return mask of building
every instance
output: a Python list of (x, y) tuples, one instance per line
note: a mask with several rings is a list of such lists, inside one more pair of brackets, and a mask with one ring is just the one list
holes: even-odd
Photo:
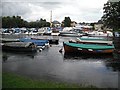
[(61, 27), (61, 23), (59, 21), (55, 20), (52, 22), (52, 26), (55, 27)]

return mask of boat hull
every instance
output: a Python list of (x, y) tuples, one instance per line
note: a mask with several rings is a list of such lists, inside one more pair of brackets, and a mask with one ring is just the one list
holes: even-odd
[[(2, 45), (2, 50), (5, 51), (10, 51), (23, 52), (36, 52), (37, 50), (37, 48), (35, 44), (33, 43), (25, 43), (25, 44), (22, 42), (14, 42), (16, 43), (13, 42), (11, 43), (7, 43)], [(24, 44), (24, 46), (21, 46), (21, 44)], [(28, 46), (26, 46), (27, 44)], [(28, 45), (28, 44), (29, 44), (30, 45)]]
[(36, 52), (37, 49), (35, 48), (31, 48), (19, 47), (14, 47), (6, 46), (2, 46), (2, 50), (5, 51), (10, 51), (23, 52)]
[(106, 49), (104, 50), (105, 49), (100, 50), (102, 49), (95, 50), (91, 49), (87, 49), (83, 48), (85, 49), (81, 48), (72, 46), (70, 46), (65, 43), (63, 43), (64, 49), (65, 52), (68, 53), (76, 53), (80, 52), (78, 53), (89, 54), (112, 54), (114, 50), (115, 49)]

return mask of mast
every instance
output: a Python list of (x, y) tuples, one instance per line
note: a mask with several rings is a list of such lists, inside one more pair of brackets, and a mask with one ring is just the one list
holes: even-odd
[(50, 16), (50, 27), (52, 27), (52, 11), (51, 9)]

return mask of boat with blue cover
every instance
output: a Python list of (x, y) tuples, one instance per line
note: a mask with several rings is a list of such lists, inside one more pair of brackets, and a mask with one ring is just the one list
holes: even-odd
[(114, 50), (114, 45), (109, 45), (111, 46), (107, 45), (103, 45), (89, 44), (85, 44), (75, 43), (63, 42), (64, 50), (66, 53), (73, 53), (77, 52), (86, 53), (90, 53), (103, 54), (109, 54), (113, 52)]
[(46, 46), (44, 45), (49, 43), (49, 40), (45, 39), (38, 39), (40, 40), (36, 39), (26, 38), (20, 38), (22, 39), (18, 39), (22, 42), (32, 42), (36, 44), (38, 46)]

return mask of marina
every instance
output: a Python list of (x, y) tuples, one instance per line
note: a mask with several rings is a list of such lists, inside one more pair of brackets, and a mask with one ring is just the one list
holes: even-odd
[[(18, 74), (22, 76), (26, 76), (30, 78), (33, 78), (39, 80), (48, 80), (56, 82), (62, 82), (78, 84), (82, 84), (87, 85), (85, 86), (92, 85), (101, 88), (117, 88), (118, 86), (118, 73), (120, 69), (119, 65), (119, 61), (115, 61), (115, 60), (112, 54), (110, 55), (99, 55), (83, 54), (83, 55), (78, 53), (74, 55), (75, 54), (70, 54), (65, 52), (63, 46), (63, 42), (67, 42), (72, 39), (76, 39), (76, 37), (72, 37), (54, 36), (42, 36), (30, 35), (32, 36), (24, 35), (19, 36), (13, 35), (14, 36), (8, 35), (7, 36), (3, 36), (3, 38), (7, 38), (16, 39), (24, 37), (30, 38), (31, 37), (36, 39), (40, 38), (44, 39), (49, 38), (56, 39), (60, 40), (58, 44), (50, 44), (50, 46), (46, 48), (45, 47), (42, 51), (38, 51), (34, 53), (16, 52), (9, 52), (3, 51), (3, 67), (2, 65), (3, 71), (10, 72)], [(60, 52), (60, 49), (62, 49), (62, 52)]]
[(0, 52), (1, 60), (1, 64), (0, 85), (1, 89), (22, 89), (26, 88), (30, 89), (54, 88), (78, 88), (80, 89), (84, 88), (88, 90), (95, 89), (117, 90), (120, 89), (119, 85), (120, 59), (120, 13), (120, 0), (91, 0), (89, 3), (88, 0), (70, 0), (48, 1), (40, 2), (33, 0), (23, 2), (14, 0), (13, 2), (9, 1), (10, 0), (1, 1), (1, 11), (2, 13), (0, 25), (0, 46), (1, 54)]

